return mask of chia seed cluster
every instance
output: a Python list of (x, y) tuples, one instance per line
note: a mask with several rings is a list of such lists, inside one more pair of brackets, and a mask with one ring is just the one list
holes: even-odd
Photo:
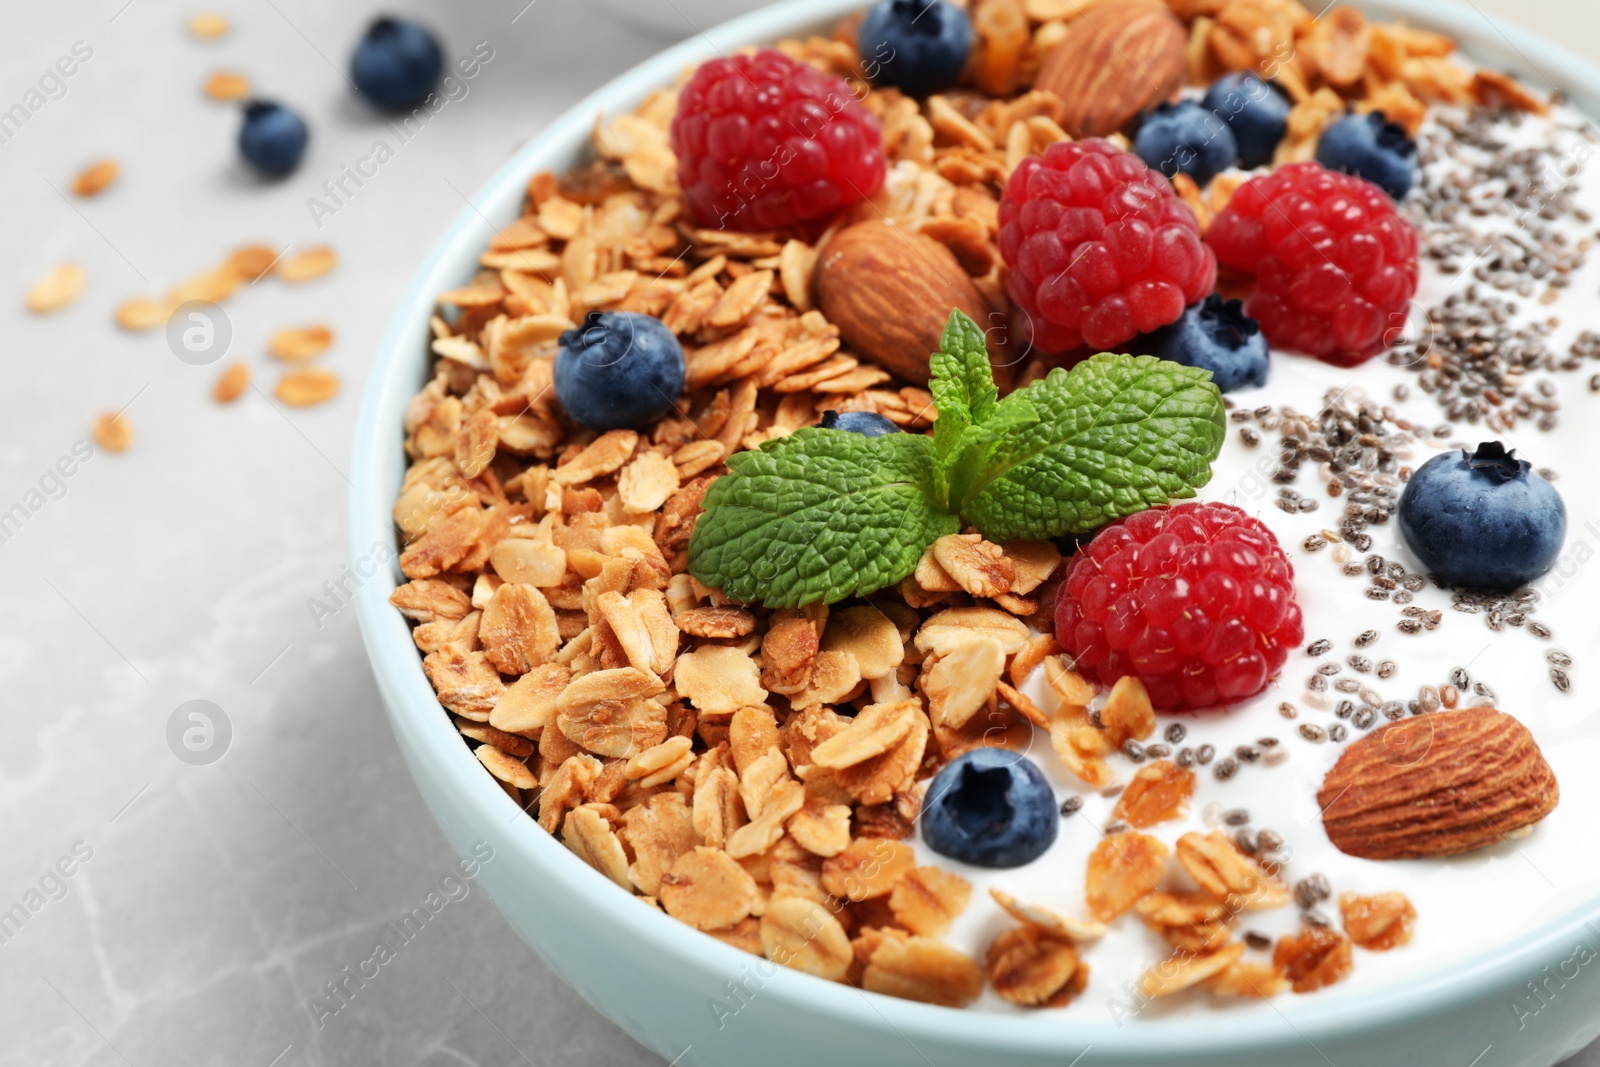
[[(1571, 372), (1600, 357), (1600, 335), (1585, 330), (1564, 354), (1551, 345), (1558, 317), (1516, 324), (1521, 299), (1553, 304), (1587, 260), (1594, 238), (1570, 234), (1594, 221), (1578, 203), (1579, 177), (1598, 137), (1588, 125), (1552, 125), (1541, 130), (1534, 142), (1514, 147), (1511, 139), (1529, 125), (1521, 113), (1476, 107), (1466, 111), (1439, 110), (1417, 143), (1423, 172), (1418, 192), (1403, 203), (1402, 212), (1418, 231), (1423, 253), (1453, 280), (1470, 275), (1472, 283), (1429, 308), (1418, 336), (1400, 340), (1386, 358), (1392, 364), (1417, 371), (1417, 388), (1433, 397), (1448, 420), (1502, 432), (1524, 422), (1548, 432), (1559, 423), (1560, 388), (1553, 378), (1533, 378), (1534, 372)], [(1589, 385), (1600, 389), (1600, 374)]]

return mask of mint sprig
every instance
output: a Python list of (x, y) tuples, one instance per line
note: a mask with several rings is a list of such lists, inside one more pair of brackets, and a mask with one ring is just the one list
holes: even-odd
[(1183, 497), (1208, 481), (1224, 435), (1224, 408), (1209, 372), (1146, 356), (1101, 354), (999, 399), (980, 327), (959, 311), (953, 311), (931, 360), (931, 390), (938, 413), (933, 435), (892, 434), (874, 438), (812, 427), (728, 458), (729, 474), (718, 479), (706, 494), (689, 550), (688, 567), (696, 579), (736, 600), (786, 608), (870, 593), (908, 577), (929, 543), (970, 523), (992, 541), (1048, 538), (1087, 532), (1117, 518)]

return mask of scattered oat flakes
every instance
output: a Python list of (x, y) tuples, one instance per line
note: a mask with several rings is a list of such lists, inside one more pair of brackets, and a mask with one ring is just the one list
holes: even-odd
[(1126, 675), (1116, 681), (1101, 712), (1101, 721), (1105, 728), (1108, 741), (1113, 748), (1119, 748), (1128, 740), (1143, 741), (1154, 732), (1155, 718), (1151, 700), (1141, 680), (1134, 675)]
[(1193, 771), (1179, 766), (1168, 760), (1157, 760), (1140, 768), (1119, 797), (1113, 812), (1113, 818), (1121, 820), (1139, 830), (1181, 816), (1193, 792), (1195, 779)]
[(71, 184), (72, 193), (79, 197), (92, 197), (102, 192), (116, 180), (120, 172), (120, 165), (113, 159), (102, 159), (90, 165), (75, 176)]
[(286, 282), (297, 284), (318, 278), (332, 271), (337, 264), (337, 255), (331, 247), (319, 246), (282, 259), (278, 262), (277, 273)]
[(1338, 981), (1348, 974), (1352, 965), (1351, 940), (1343, 934), (1328, 927), (1307, 923), (1297, 933), (1281, 938), (1274, 949), (1273, 962), (1283, 973), (1296, 993), (1312, 992)]
[(273, 358), (289, 362), (299, 362), (319, 356), (331, 346), (334, 336), (332, 330), (323, 324), (304, 327), (291, 327), (278, 330), (270, 337), (268, 349)]
[(97, 416), (92, 425), (92, 436), (98, 446), (113, 453), (123, 452), (132, 444), (134, 433), (131, 423), (123, 413), (109, 412)]
[(229, 28), (229, 20), (221, 14), (210, 12), (203, 12), (191, 16), (188, 25), (191, 34), (200, 39), (218, 39), (227, 33)]
[(889, 894), (900, 877), (914, 867), (915, 859), (912, 847), (897, 841), (879, 838), (857, 838), (842, 852), (824, 861), (822, 869), (822, 887), (834, 896), (853, 901), (867, 900)]
[(235, 275), (241, 282), (252, 282), (264, 275), (274, 267), (280, 254), (270, 246), (262, 245), (247, 245), (235, 249), (224, 264), (224, 268)]
[(680, 856), (667, 873), (661, 877), (658, 897), (669, 915), (698, 929), (707, 930), (728, 927), (749, 915), (758, 898), (756, 883), (744, 869), (723, 851), (701, 845)]
[(1165, 870), (1169, 849), (1159, 839), (1137, 832), (1108, 835), (1096, 845), (1089, 856), (1086, 894), (1090, 913), (1100, 922), (1108, 922), (1129, 910), (1141, 899), (1157, 890)]
[(1105, 935), (1107, 929), (1104, 924), (1090, 920), (1069, 917), (1043, 906), (1025, 903), (997, 888), (990, 888), (990, 896), (1009, 914), (1023, 923), (1032, 925), (1079, 943), (1096, 940)]
[(141, 297), (128, 300), (119, 305), (116, 314), (117, 325), (126, 330), (136, 332), (153, 329), (164, 325), (174, 306), (168, 302)]
[(1194, 986), (1222, 972), (1237, 962), (1244, 952), (1245, 946), (1242, 942), (1236, 942), (1208, 953), (1200, 954), (1183, 952), (1155, 964), (1140, 977), (1139, 990), (1149, 997), (1166, 996)]
[(1417, 914), (1415, 908), (1402, 892), (1390, 892), (1367, 896), (1347, 892), (1340, 895), (1339, 905), (1345, 931), (1354, 944), (1369, 950), (1382, 951), (1409, 943)]
[(278, 382), (275, 388), (275, 395), (286, 404), (296, 407), (312, 406), (325, 402), (336, 395), (340, 386), (340, 379), (334, 372), (317, 368), (288, 372)]
[(889, 907), (898, 922), (913, 933), (928, 936), (938, 936), (948, 931), (954, 919), (966, 909), (971, 897), (971, 884), (958, 875), (935, 867), (918, 867), (906, 872), (896, 883), (889, 896)]
[(537, 787), (537, 780), (522, 761), (490, 745), (481, 745), (474, 751), (477, 758), (496, 778), (519, 788), (530, 789)]
[(676, 661), (675, 676), (677, 691), (692, 703), (704, 715), (730, 715), (739, 708), (764, 703), (767, 693), (759, 684), (759, 668), (747, 653), (739, 648), (708, 645), (679, 656)]
[(984, 976), (976, 961), (931, 937), (885, 938), (872, 954), (862, 976), (862, 986), (871, 991), (918, 1001), (952, 1007), (961, 1007), (975, 1000), (983, 988)]
[(1241, 852), (1232, 840), (1218, 830), (1207, 834), (1185, 833), (1177, 842), (1176, 855), (1180, 863), (1199, 885), (1216, 896), (1234, 901), (1240, 910), (1260, 910), (1283, 906), (1291, 900), (1288, 889), (1250, 857)]
[(244, 99), (250, 92), (249, 82), (244, 76), (228, 71), (218, 71), (208, 76), (204, 84), (204, 94), (212, 100), (228, 102)]
[(848, 936), (839, 922), (821, 903), (796, 896), (784, 896), (769, 903), (760, 921), (760, 943), (763, 954), (771, 960), (829, 980), (839, 980), (845, 976), (853, 956)]
[(985, 956), (990, 984), (1003, 999), (1023, 1007), (1062, 1007), (1086, 986), (1088, 973), (1073, 942), (1038, 926), (1025, 925), (1005, 930), (991, 942)]
[(86, 274), (81, 267), (73, 263), (65, 263), (51, 271), (30, 288), (26, 296), (26, 305), (29, 311), (35, 314), (50, 314), (67, 308), (81, 296), (86, 284)]
[(231, 403), (239, 398), (248, 386), (250, 378), (248, 366), (240, 361), (229, 365), (218, 378), (214, 385), (212, 394), (215, 401), (224, 404)]

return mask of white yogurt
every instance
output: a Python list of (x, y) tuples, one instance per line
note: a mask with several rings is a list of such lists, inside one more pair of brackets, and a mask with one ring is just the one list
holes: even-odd
[[(1221, 755), (1263, 736), (1276, 736), (1289, 758), (1279, 766), (1245, 765), (1226, 783), (1199, 766), (1189, 816), (1147, 830), (1169, 844), (1189, 830), (1208, 831), (1201, 814), (1209, 803), (1250, 811), (1253, 829), (1271, 828), (1285, 837), (1291, 857), (1283, 872), (1290, 882), (1319, 871), (1330, 880), (1335, 897), (1321, 907), (1338, 924), (1337, 894), (1402, 890), (1419, 912), (1412, 943), (1386, 953), (1357, 949), (1350, 977), (1316, 996), (1368, 995), (1379, 985), (1492, 955), (1555, 912), (1600, 895), (1600, 737), (1600, 612), (1600, 490), (1593, 473), (1593, 419), (1600, 418), (1600, 397), (1586, 385), (1600, 361), (1588, 361), (1582, 371), (1549, 375), (1561, 389), (1561, 425), (1545, 434), (1527, 424), (1500, 436), (1538, 467), (1552, 467), (1568, 510), (1568, 533), (1560, 563), (1538, 586), (1544, 595), (1533, 617), (1555, 631), (1548, 642), (1519, 627), (1492, 633), (1481, 616), (1452, 611), (1450, 594), (1427, 585), (1412, 603), (1445, 612), (1440, 628), (1409, 637), (1396, 629), (1401, 607), (1364, 598), (1367, 579), (1343, 576), (1330, 548), (1309, 554), (1301, 546), (1308, 534), (1338, 528), (1344, 501), (1330, 499), (1309, 461), (1294, 489), (1321, 502), (1318, 511), (1288, 515), (1274, 506), (1277, 433), (1264, 433), (1261, 445), (1246, 448), (1232, 422), (1212, 480), (1199, 497), (1241, 505), (1273, 530), (1293, 563), (1308, 643), (1325, 636), (1335, 644), (1326, 659), (1337, 663), (1356, 650), (1374, 662), (1392, 658), (1400, 669), (1388, 680), (1341, 670), (1389, 699), (1412, 699), (1423, 684), (1442, 685), (1457, 665), (1494, 688), (1501, 708), (1528, 725), (1560, 781), (1561, 803), (1528, 837), (1448, 860), (1375, 862), (1348, 857), (1333, 848), (1320, 825), (1316, 794), (1326, 772), (1358, 731), (1345, 744), (1307, 742), (1296, 729), (1304, 721), (1326, 728), (1340, 719), (1306, 704), (1305, 683), (1319, 662), (1295, 650), (1278, 679), (1260, 696), (1225, 712), (1159, 717), (1158, 732), (1174, 720), (1189, 728), (1183, 745), (1214, 744)], [(1081, 813), (1063, 820), (1058, 841), (1043, 857), (1017, 870), (991, 871), (958, 864), (916, 842), (918, 861), (956, 870), (974, 884), (973, 900), (945, 940), (980, 959), (992, 937), (1014, 923), (987, 895), (990, 888), (1085, 918), (1085, 863), (1117, 801), (1088, 788), (1060, 764), (1043, 732), (1035, 732), (1031, 753), (1062, 796), (1083, 795)], [(1069, 1016), (1146, 1018), (1214, 1011), (1274, 1012), (1275, 1007), (1188, 992), (1140, 1008), (1127, 987), (1171, 950), (1131, 913), (1114, 922), (1108, 936), (1084, 950), (1091, 972), (1087, 990), (1063, 1011)], [(1230, 394), (1239, 407), (1286, 406), (1314, 415), (1328, 389), (1356, 387), (1422, 429), (1446, 422), (1434, 399), (1416, 388), (1416, 374), (1374, 359), (1352, 372), (1293, 355), (1274, 355), (1268, 387)], [(1581, 329), (1599, 329), (1600, 254), (1595, 254), (1553, 306), (1519, 299), (1523, 319), (1562, 318), (1549, 346), (1563, 354)], [(1293, 906), (1240, 915), (1235, 932), (1258, 931), (1274, 938), (1299, 927), (1299, 909)], [(1471, 280), (1443, 276), (1424, 258), (1417, 307), (1430, 307)], [(1374, 552), (1421, 572), (1391, 522), (1368, 528)], [(1550, 681), (1545, 653), (1554, 647), (1573, 656), (1571, 692), (1560, 694)], [(1600, 221), (1600, 165), (1591, 161), (1579, 177), (1581, 203)], [(1472, 446), (1497, 434), (1458, 424), (1451, 441)], [(977, 1007), (998, 1012), (1020, 1011), (987, 990)], [(1028, 690), (1047, 711), (1055, 702), (1037, 675)], [(1138, 767), (1119, 755), (1111, 757), (1118, 781), (1126, 782)], [(1381, 637), (1360, 651), (1350, 641), (1369, 627)], [(1412, 468), (1443, 448), (1417, 443)], [(1284, 700), (1299, 706), (1300, 718), (1287, 721), (1277, 710)], [(1558, 108), (1552, 117), (1568, 125), (1581, 119)], [(1392, 399), (1398, 383), (1412, 389), (1405, 403)], [(1266, 960), (1269, 952), (1248, 951), (1246, 959)], [(1329, 707), (1345, 696), (1329, 688)]]

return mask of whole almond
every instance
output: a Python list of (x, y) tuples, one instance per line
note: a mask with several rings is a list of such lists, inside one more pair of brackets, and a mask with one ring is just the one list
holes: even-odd
[(938, 348), (941, 332), (952, 309), (959, 309), (987, 328), (991, 309), (948, 247), (926, 236), (877, 221), (858, 223), (832, 236), (819, 253), (813, 279), (818, 307), (839, 329), (842, 340), (853, 351), (912, 383), (923, 384), (929, 380), (929, 355)]
[(1368, 859), (1422, 858), (1460, 854), (1505, 840), (1510, 833), (1536, 823), (1556, 807), (1560, 796), (1557, 781), (1528, 729), (1514, 717), (1491, 708), (1478, 707), (1411, 717), (1392, 722), (1350, 745), (1326, 777), (1317, 797), (1331, 843), (1347, 854)]
[(1184, 25), (1161, 0), (1101, 0), (1072, 21), (1066, 37), (1047, 55), (1034, 87), (1056, 94), (1064, 108), (1063, 128), (1075, 138), (1098, 137), (1118, 131), (1138, 114), (1168, 99), (1185, 80), (1187, 35)]

